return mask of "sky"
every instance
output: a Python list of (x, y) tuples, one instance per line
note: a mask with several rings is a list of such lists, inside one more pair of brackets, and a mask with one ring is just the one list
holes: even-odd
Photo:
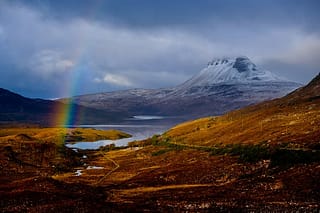
[(320, 71), (320, 0), (314, 0), (160, 0), (10, 0), (0, 0), (0, 86), (28, 97), (50, 99), (83, 94), (103, 92), (135, 88), (156, 88), (171, 87), (182, 83), (203, 69), (210, 60), (221, 57), (247, 56), (260, 68), (267, 69), (290, 80), (306, 84)]

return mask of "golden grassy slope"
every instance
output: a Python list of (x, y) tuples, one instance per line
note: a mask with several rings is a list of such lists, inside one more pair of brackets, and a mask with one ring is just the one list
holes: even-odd
[(168, 131), (165, 136), (171, 138), (171, 141), (176, 143), (212, 146), (218, 144), (251, 143), (258, 143), (266, 141), (272, 144), (284, 143), (290, 143), (296, 146), (312, 145), (320, 142), (320, 78), (318, 75), (309, 85), (294, 92), (283, 98), (265, 102), (257, 105), (252, 106), (239, 110), (231, 112), (219, 117), (212, 117), (204, 118), (184, 123), (177, 126)]
[(61, 144), (67, 141), (71, 142), (82, 141), (93, 141), (100, 140), (109, 139), (113, 140), (128, 137), (130, 137), (130, 135), (117, 130), (100, 130), (85, 128), (25, 128), (4, 128), (0, 130), (0, 142), (12, 142), (19, 141), (17, 142), (25, 141), (52, 142), (57, 144)]

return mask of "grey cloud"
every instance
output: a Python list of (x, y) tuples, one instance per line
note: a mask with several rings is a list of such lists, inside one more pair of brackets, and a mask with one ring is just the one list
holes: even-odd
[(318, 35), (305, 35), (303, 38), (299, 38), (295, 40), (291, 48), (286, 53), (281, 56), (279, 56), (279, 59), (287, 63), (292, 64), (301, 64), (301, 62), (303, 62), (311, 66), (316, 67), (320, 67), (320, 36)]
[(72, 70), (74, 66), (74, 62), (72, 60), (65, 58), (63, 58), (62, 54), (56, 51), (50, 50), (43, 50), (33, 55), (30, 61), (29, 68), (29, 69), (39, 73), (41, 75), (49, 76), (53, 73), (58, 73), (63, 72), (61, 73), (67, 72)]
[[(44, 97), (54, 97), (71, 95), (70, 90), (74, 94), (78, 94), (136, 87), (154, 88), (171, 86), (181, 83), (204, 67), (211, 58), (215, 57), (239, 55), (246, 55), (259, 65), (274, 69), (278, 74), (287, 75), (294, 65), (298, 64), (302, 67), (308, 66), (309, 75), (305, 75), (303, 82), (313, 73), (312, 67), (318, 67), (319, 33), (306, 31), (301, 27), (290, 24), (287, 26), (271, 25), (267, 23), (258, 24), (247, 20), (238, 25), (231, 22), (229, 17), (224, 23), (222, 14), (216, 14), (217, 18), (210, 26), (210, 20), (206, 20), (199, 28), (183, 26), (179, 27), (165, 26), (136, 28), (125, 25), (119, 25), (111, 21), (99, 21), (80, 16), (64, 19), (58, 19), (42, 10), (22, 4), (2, 3), (0, 9), (0, 68), (3, 76), (0, 80), (1, 85), (8, 85), (3, 82), (14, 75), (21, 77), (19, 81), (12, 83), (11, 88), (18, 88), (28, 90)], [(301, 76), (296, 69), (294, 76)], [(3, 71), (5, 66), (11, 72)]]
[(261, 64), (262, 67), (266, 69), (271, 70), (275, 73), (293, 81), (298, 82), (303, 84), (307, 84), (312, 79), (319, 73), (319, 68), (317, 67), (312, 66), (308, 64), (289, 64), (279, 60), (267, 60)]
[(317, 0), (260, 0), (245, 0), (241, 1), (237, 0), (203, 0), (199, 1), (195, 0), (165, 0), (159, 1), (139, 0), (139, 3), (134, 3), (130, 0), (108, 0), (104, 1), (98, 0), (70, 0), (66, 1), (54, 0), (30, 0), (26, 1), (22, 0), (2, 0), (6, 2), (12, 2), (38, 10), (42, 12), (46, 18), (50, 18), (64, 20), (82, 18), (93, 21), (104, 22), (112, 22), (130, 28), (139, 28), (184, 27), (189, 28), (193, 26), (197, 28), (211, 26), (215, 27), (218, 23), (229, 24), (236, 23), (237, 26), (242, 25), (250, 25), (256, 27), (260, 25), (266, 25), (271, 24), (272, 26), (299, 25), (312, 31), (316, 30), (317, 25), (319, 30), (319, 12), (320, 2)]

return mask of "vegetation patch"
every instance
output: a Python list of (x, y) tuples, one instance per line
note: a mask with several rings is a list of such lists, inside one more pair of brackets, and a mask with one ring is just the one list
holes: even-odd
[(221, 144), (218, 144), (212, 147), (202, 146), (183, 144), (178, 144), (171, 142), (169, 138), (165, 138), (157, 137), (157, 141), (154, 137), (152, 145), (160, 146), (164, 146), (170, 148), (166, 150), (160, 150), (157, 154), (159, 155), (164, 153), (171, 149), (178, 150), (189, 148), (208, 152), (212, 155), (227, 155), (238, 156), (240, 162), (253, 163), (258, 162), (262, 160), (271, 160), (271, 167), (279, 167), (283, 169), (289, 168), (297, 164), (309, 164), (315, 162), (320, 162), (320, 152), (318, 149), (314, 149), (292, 148), (289, 144), (291, 143), (285, 143), (285, 146), (282, 144), (275, 146), (271, 146), (267, 143), (263, 142), (256, 144), (229, 144), (225, 145)]
[(161, 150), (154, 152), (150, 155), (154, 156), (159, 156), (166, 153), (175, 150), (173, 149), (161, 149)]
[(278, 149), (274, 151), (270, 157), (271, 161), (271, 166), (275, 167), (276, 166), (283, 168), (289, 168), (294, 165), (299, 164), (309, 164), (315, 162), (320, 162), (320, 151), (316, 150), (298, 150), (282, 149)]
[(232, 146), (229, 151), (231, 155), (235, 155), (239, 156), (239, 160), (245, 162), (257, 162), (261, 160), (268, 159), (270, 156), (271, 151), (269, 147), (265, 144), (249, 144), (247, 145), (237, 144), (233, 146)]
[(101, 146), (99, 149), (99, 151), (107, 152), (117, 150), (125, 149), (128, 147), (126, 146), (117, 147), (115, 144), (108, 144), (110, 145)]

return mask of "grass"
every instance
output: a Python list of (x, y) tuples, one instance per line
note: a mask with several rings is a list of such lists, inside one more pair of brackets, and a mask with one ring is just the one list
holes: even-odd
[[(82, 164), (81, 157), (82, 159), (82, 154), (65, 147), (65, 142), (89, 141), (93, 141), (107, 139), (117, 139), (131, 136), (130, 135), (116, 130), (100, 130), (85, 128), (37, 128), (33, 127), (31, 128), (4, 128), (0, 129), (0, 149), (3, 148), (3, 153), (0, 153), (0, 159), (9, 159), (10, 162), (15, 162), (19, 165), (29, 165), (37, 168), (42, 166), (52, 168), (55, 173), (62, 173), (70, 171), (75, 167)], [(115, 148), (111, 146), (104, 149), (110, 150)]]
[(316, 98), (313, 102), (298, 102), (293, 106), (286, 99), (270, 101), (231, 112), (219, 117), (208, 117), (186, 122), (178, 125), (166, 132), (165, 135), (180, 143), (196, 145), (214, 146), (218, 143), (228, 144), (233, 143), (238, 143), (255, 144), (260, 141), (270, 141), (270, 143), (280, 143), (295, 140), (295, 143), (299, 143), (304, 146), (314, 143), (319, 142), (320, 134), (319, 128), (320, 122), (320, 99)]
[(208, 152), (212, 155), (226, 155), (237, 156), (240, 162), (252, 163), (264, 160), (270, 160), (273, 167), (287, 168), (299, 164), (308, 164), (320, 161), (320, 156), (319, 152), (320, 146), (320, 133), (319, 129), (320, 121), (320, 100), (317, 95), (311, 97), (312, 101), (303, 99), (298, 95), (298, 100), (292, 99), (292, 95), (281, 99), (277, 99), (230, 112), (222, 116), (202, 118), (177, 125), (158, 138), (157, 142), (151, 144), (170, 147), (175, 146), (181, 148), (188, 148), (200, 150)]
[(126, 133), (116, 130), (99, 130), (88, 128), (4, 128), (0, 130), (0, 142), (10, 142), (8, 141), (15, 142), (32, 141), (41, 142), (50, 142), (54, 143), (58, 145), (64, 145), (65, 142), (92, 141), (109, 139), (112, 140), (124, 138), (132, 136)]
[(154, 152), (150, 155), (155, 156), (159, 156), (168, 152), (173, 151), (173, 149), (163, 149), (159, 150), (155, 152)]

